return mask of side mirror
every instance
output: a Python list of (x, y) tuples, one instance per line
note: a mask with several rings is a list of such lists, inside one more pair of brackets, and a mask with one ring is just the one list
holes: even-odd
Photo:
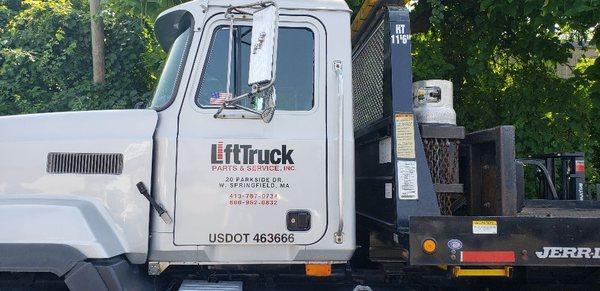
[(253, 92), (258, 91), (258, 86), (265, 85), (272, 85), (275, 79), (276, 63), (276, 52), (278, 27), (278, 9), (273, 4), (253, 13), (253, 21), (251, 45), (248, 84), (253, 87)]
[(253, 22), (248, 79), (248, 85), (252, 86), (252, 91), (256, 96), (257, 101), (254, 109), (261, 112), (260, 116), (264, 122), (269, 123), (272, 119), (274, 115), (276, 106), (276, 92), (273, 86), (275, 81), (276, 75), (278, 24), (278, 8), (274, 5), (270, 5), (253, 13)]
[[(230, 28), (227, 71), (227, 83), (226, 92), (229, 97), (225, 99), (221, 107), (214, 115), (215, 118), (231, 118), (232, 115), (226, 115), (222, 112), (228, 107), (232, 107), (250, 112), (267, 123), (272, 120), (276, 106), (276, 92), (274, 86), (276, 75), (277, 41), (278, 33), (278, 8), (274, 1), (266, 1), (245, 5), (228, 7), (225, 17), (230, 20)], [(251, 88), (251, 92), (235, 97), (231, 96), (230, 89), (233, 57), (234, 35), (234, 24), (236, 15), (252, 15), (252, 36), (250, 46), (250, 56), (249, 61), (248, 84)], [(252, 100), (250, 108), (240, 104), (240, 99), (249, 98)]]

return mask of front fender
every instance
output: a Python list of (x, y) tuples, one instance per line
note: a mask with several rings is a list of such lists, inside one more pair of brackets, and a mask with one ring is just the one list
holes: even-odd
[(116, 225), (104, 206), (98, 201), (91, 198), (72, 196), (23, 195), (1, 195), (0, 202), (0, 244), (57, 244), (70, 246), (82, 253), (88, 259), (100, 259), (109, 258), (125, 254), (133, 264), (143, 263), (146, 259), (146, 253), (137, 252), (129, 247)]

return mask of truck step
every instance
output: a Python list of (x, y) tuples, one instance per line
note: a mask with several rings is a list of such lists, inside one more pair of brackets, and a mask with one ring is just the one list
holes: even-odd
[(215, 283), (211, 283), (206, 281), (196, 280), (184, 280), (180, 287), (179, 291), (223, 291), (243, 291), (243, 282), (235, 281), (231, 281)]

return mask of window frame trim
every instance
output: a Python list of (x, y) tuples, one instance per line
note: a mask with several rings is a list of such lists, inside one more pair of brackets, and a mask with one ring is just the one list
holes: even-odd
[[(318, 63), (321, 56), (317, 55), (320, 43), (323, 40), (325, 47), (327, 42), (326, 38), (321, 41), (321, 34), (317, 24), (307, 20), (295, 21), (283, 21), (279, 20), (279, 28), (292, 28), (305, 29), (311, 32), (313, 37), (313, 86), (312, 90), (313, 94), (313, 102), (312, 107), (308, 110), (291, 110), (277, 109), (277, 111), (289, 114), (307, 114), (314, 113), (319, 107), (318, 81), (319, 81)], [(204, 53), (203, 58), (198, 65), (202, 65), (202, 70), (197, 79), (197, 83), (191, 93), (193, 93), (191, 97), (195, 109), (200, 110), (201, 113), (207, 113), (208, 109), (216, 111), (220, 108), (218, 105), (205, 105), (199, 104), (197, 96), (201, 88), (201, 83), (204, 79), (209, 58), (209, 54), (213, 46), (213, 41), (217, 31), (223, 26), (229, 26), (229, 21), (225, 19), (216, 19), (207, 22), (205, 28), (210, 29), (210, 36), (207, 31), (208, 38), (203, 42), (208, 42), (202, 52), (199, 49), (198, 53)], [(251, 20), (240, 20), (235, 26), (252, 26)], [(312, 20), (313, 17), (302, 15), (287, 14), (279, 16), (292, 17), (307, 17)], [(227, 107), (227, 110), (235, 110), (237, 113), (243, 111), (234, 107)], [(224, 13), (217, 13), (213, 17)], [(321, 21), (316, 21), (322, 25)]]

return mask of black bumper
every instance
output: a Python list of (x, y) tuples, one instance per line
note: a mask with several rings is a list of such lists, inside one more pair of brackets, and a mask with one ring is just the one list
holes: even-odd
[[(437, 216), (435, 217), (411, 217), (409, 235), (411, 265), (457, 265), (466, 266), (470, 265), (485, 266), (501, 265), (506, 266), (600, 266), (600, 218), (578, 218), (502, 217), (465, 217)], [(437, 244), (436, 251), (430, 254), (424, 252), (422, 246), (425, 239), (433, 239)]]

